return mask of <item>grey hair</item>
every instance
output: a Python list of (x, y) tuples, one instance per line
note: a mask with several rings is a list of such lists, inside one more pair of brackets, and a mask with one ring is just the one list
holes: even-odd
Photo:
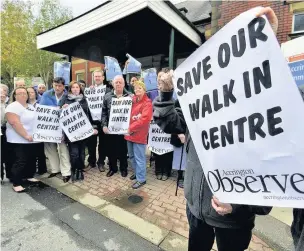
[(0, 89), (1, 88), (5, 89), (8, 94), (9, 89), (7, 85), (1, 83), (0, 85)]
[(37, 87), (42, 86), (46, 87), (47, 86), (43, 83), (41, 83), (37, 85), (39, 86)]
[(113, 80), (113, 84), (114, 82), (115, 84), (116, 80), (121, 79), (125, 85), (125, 81), (123, 77), (124, 76), (118, 75), (116, 75)]

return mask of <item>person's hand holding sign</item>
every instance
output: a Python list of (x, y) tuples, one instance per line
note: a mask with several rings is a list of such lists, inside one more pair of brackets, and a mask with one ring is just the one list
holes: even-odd
[(94, 129), (94, 135), (97, 135), (98, 134), (98, 130)]
[(231, 204), (227, 203), (221, 203), (214, 195), (213, 198), (211, 200), (212, 206), (217, 213), (223, 216), (227, 214), (230, 214), (232, 212), (232, 208)]
[(278, 19), (274, 12), (270, 7), (265, 7), (267, 8), (262, 8), (256, 15), (256, 17), (259, 17), (263, 15), (267, 15), (266, 16), (275, 34), (277, 34), (278, 26)]
[(185, 142), (185, 134), (178, 134), (178, 137), (183, 145)]
[(68, 104), (65, 104), (61, 107), (63, 108), (67, 108), (68, 106)]
[(103, 127), (103, 131), (105, 134), (109, 134), (109, 131), (107, 127), (105, 127), (107, 126)]

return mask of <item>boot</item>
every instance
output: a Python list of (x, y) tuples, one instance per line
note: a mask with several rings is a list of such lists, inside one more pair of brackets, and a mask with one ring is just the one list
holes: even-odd
[(77, 179), (77, 170), (72, 170), (71, 174), (72, 172), (71, 177), (72, 182), (75, 182)]
[(84, 179), (84, 177), (83, 170), (79, 170), (79, 180), (83, 181)]

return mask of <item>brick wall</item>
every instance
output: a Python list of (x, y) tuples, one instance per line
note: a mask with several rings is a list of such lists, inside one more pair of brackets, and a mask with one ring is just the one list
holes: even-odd
[(288, 34), (290, 34), (292, 30), (292, 18), (293, 16), (288, 4), (284, 5), (283, 1), (212, 1), (212, 14), (211, 29), (206, 33), (206, 37), (208, 38), (221, 28), (235, 17), (245, 11), (258, 6), (271, 7), (275, 12), (278, 17), (279, 21), (279, 26), (277, 36), (279, 43), (285, 42), (289, 39)]

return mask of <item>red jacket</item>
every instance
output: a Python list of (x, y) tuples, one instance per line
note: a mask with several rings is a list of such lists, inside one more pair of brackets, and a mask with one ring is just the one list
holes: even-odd
[[(125, 136), (125, 139), (132, 142), (142, 144), (147, 144), (147, 138), (149, 130), (150, 123), (152, 118), (153, 111), (152, 104), (151, 100), (148, 98), (146, 94), (145, 94), (141, 100), (137, 102), (137, 98), (134, 94), (132, 102), (133, 101), (131, 113), (130, 125), (129, 129), (130, 133), (130, 135)], [(138, 115), (141, 114), (140, 118), (134, 120), (133, 117)]]

